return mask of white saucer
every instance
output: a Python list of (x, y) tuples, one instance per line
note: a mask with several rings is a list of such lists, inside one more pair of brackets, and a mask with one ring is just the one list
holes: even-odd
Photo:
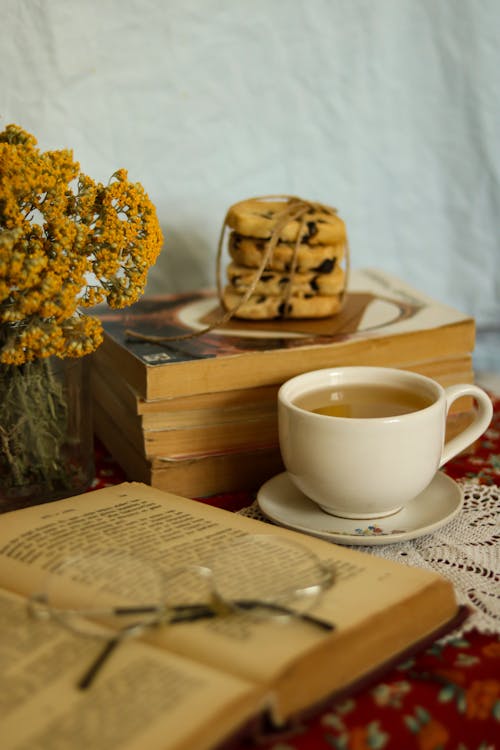
[(463, 496), (460, 487), (448, 476), (440, 472), (436, 474), (429, 487), (400, 511), (388, 517), (366, 520), (351, 520), (327, 514), (293, 485), (287, 473), (283, 472), (269, 480), (258, 490), (257, 501), (261, 512), (269, 519), (280, 525), (341, 544), (376, 545), (406, 541), (435, 531), (456, 516), (462, 508)]

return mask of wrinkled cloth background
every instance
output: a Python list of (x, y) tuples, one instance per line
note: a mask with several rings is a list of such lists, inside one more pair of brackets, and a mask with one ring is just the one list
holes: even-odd
[(219, 231), (227, 209), (235, 201), (258, 195), (289, 193), (336, 206), (348, 226), (353, 267), (375, 266), (402, 277), (428, 293), (475, 316), (480, 327), (500, 325), (500, 2), (496, 0), (119, 0), (0, 0), (0, 128), (13, 121), (36, 135), (42, 149), (71, 147), (83, 171), (104, 182), (119, 167), (127, 167), (131, 179), (142, 182), (156, 205), (165, 236), (165, 248), (149, 279), (148, 292), (179, 291), (215, 284), (215, 258)]

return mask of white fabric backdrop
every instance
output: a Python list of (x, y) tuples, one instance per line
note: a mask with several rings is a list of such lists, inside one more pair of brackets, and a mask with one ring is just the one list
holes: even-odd
[(35, 134), (42, 149), (71, 147), (85, 172), (104, 182), (119, 167), (127, 167), (131, 179), (142, 182), (156, 205), (165, 235), (165, 248), (149, 279), (148, 292), (184, 290), (215, 283), (215, 253), (220, 226), (229, 205), (243, 198), (270, 193), (290, 193), (336, 206), (348, 225), (353, 265), (380, 267), (475, 316), (480, 325), (500, 323), (500, 255), (498, 221), (500, 210), (500, 0), (0, 0), (0, 129), (13, 121)]

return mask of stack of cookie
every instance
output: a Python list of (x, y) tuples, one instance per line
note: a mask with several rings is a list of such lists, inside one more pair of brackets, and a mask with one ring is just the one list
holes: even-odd
[[(231, 262), (227, 269), (227, 284), (223, 292), (223, 303), (227, 310), (234, 310), (234, 317), (246, 319), (306, 318), (324, 318), (340, 311), (347, 276), (341, 264), (346, 255), (346, 232), (344, 223), (332, 209), (296, 199), (284, 200), (251, 199), (236, 204), (229, 209), (226, 222), (231, 231), (228, 246)], [(260, 271), (264, 257), (270, 250), (270, 243), (273, 247), (264, 269)], [(249, 299), (241, 303), (251, 288)], [(291, 220), (286, 220), (287, 211)]]

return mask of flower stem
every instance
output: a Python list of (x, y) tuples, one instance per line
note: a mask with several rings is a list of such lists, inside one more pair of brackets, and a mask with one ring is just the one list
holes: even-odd
[(64, 446), (67, 436), (68, 410), (63, 383), (54, 374), (51, 360), (39, 359), (22, 365), (0, 365), (0, 438), (2, 450), (0, 457), (0, 497), (39, 486), (45, 492), (51, 492), (58, 487), (70, 484), (69, 471), (65, 461)]

